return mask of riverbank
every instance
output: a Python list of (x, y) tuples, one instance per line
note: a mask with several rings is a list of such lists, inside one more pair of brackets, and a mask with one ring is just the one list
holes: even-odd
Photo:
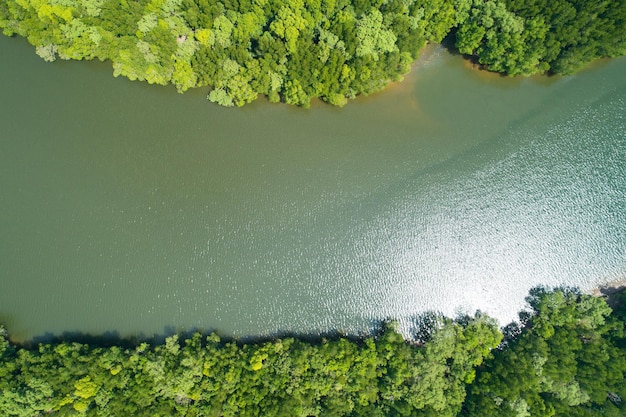
[(595, 289), (591, 290), (590, 294), (596, 296), (605, 298), (608, 304), (613, 308), (619, 305), (621, 297), (617, 297), (626, 290), (626, 278), (612, 281), (602, 285)]
[[(626, 356), (619, 329), (604, 325), (602, 302), (587, 294), (558, 289), (553, 291), (537, 291), (534, 311), (523, 333), (523, 343), (511, 342), (495, 350), (502, 337), (495, 320), (479, 313), (461, 320), (442, 319), (423, 326), (430, 336), (423, 345), (408, 344), (392, 322), (385, 323), (377, 334), (352, 340), (343, 336), (311, 342), (299, 337), (277, 338), (251, 343), (223, 339), (217, 334), (192, 333), (187, 336), (174, 334), (158, 344), (112, 345), (100, 346), (67, 340), (22, 347), (12, 344), (0, 325), (0, 376), (11, 376), (0, 380), (0, 414), (9, 416), (50, 414), (75, 415), (163, 415), (179, 416), (216, 415), (231, 417), (242, 415), (372, 416), (433, 415), (460, 417), (507, 415), (515, 404), (522, 403), (527, 415), (539, 415), (550, 406), (558, 415), (624, 415)], [(569, 401), (568, 397), (554, 395), (555, 390), (536, 381), (537, 372), (556, 383), (552, 386), (580, 387), (580, 401)], [(584, 339), (586, 348), (582, 349), (582, 343), (565, 343)]]

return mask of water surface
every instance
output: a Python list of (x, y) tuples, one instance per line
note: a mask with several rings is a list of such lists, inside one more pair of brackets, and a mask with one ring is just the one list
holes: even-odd
[(586, 289), (626, 274), (626, 59), (603, 62), (573, 77), (512, 79), (470, 69), (462, 59), (435, 47), (405, 81), (380, 93), (351, 102), (343, 110), (316, 102), (309, 110), (267, 103), (262, 99), (241, 109), (224, 109), (206, 101), (206, 89), (179, 95), (172, 89), (112, 78), (109, 63), (43, 62), (23, 40), (0, 37), (0, 126), (0, 231), (0, 318), (16, 339), (27, 339), (47, 332), (80, 331), (90, 333), (117, 331), (122, 335), (162, 333), (165, 329), (199, 327), (237, 336), (270, 334), (277, 331), (314, 332), (336, 329), (353, 332), (368, 330), (373, 321), (390, 317), (406, 322), (421, 311), (437, 310), (449, 315), (481, 309), (505, 322), (514, 319), (529, 288), (536, 285), (576, 285)]

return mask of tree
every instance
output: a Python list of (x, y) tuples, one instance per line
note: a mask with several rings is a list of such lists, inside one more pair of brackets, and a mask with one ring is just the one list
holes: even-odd
[(623, 334), (624, 323), (617, 320), (604, 300), (581, 293), (574, 289), (556, 289), (534, 288), (526, 300), (532, 310), (521, 334), (499, 351), (478, 371), (477, 382), (471, 386), (465, 412), (467, 416), (500, 415), (516, 415), (520, 413), (531, 416), (570, 415), (603, 415), (604, 411), (620, 407), (620, 401), (611, 400), (611, 393), (623, 390), (625, 384), (626, 360), (625, 351), (615, 343)]
[(372, 9), (356, 22), (356, 35), (357, 39), (356, 54), (358, 57), (371, 56), (375, 62), (378, 60), (380, 54), (391, 52), (397, 49), (395, 45), (397, 38), (394, 33), (383, 25), (383, 15), (378, 9)]

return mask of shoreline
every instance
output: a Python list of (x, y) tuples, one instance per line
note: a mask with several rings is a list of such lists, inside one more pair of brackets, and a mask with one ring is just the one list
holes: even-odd
[[(412, 63), (409, 71), (402, 75), (402, 79), (398, 81), (389, 80), (387, 84), (381, 89), (367, 94), (358, 94), (355, 98), (349, 99), (344, 107), (348, 107), (352, 104), (365, 103), (371, 100), (377, 100), (385, 95), (394, 96), (394, 100), (399, 103), (402, 101), (404, 107), (416, 110), (420, 108), (413, 95), (419, 75), (420, 69), (428, 67), (432, 62), (441, 56), (445, 46), (441, 43), (427, 43), (419, 52), (418, 57)], [(316, 100), (325, 105), (329, 105), (318, 97)]]
[(621, 302), (616, 296), (626, 290), (626, 276), (625, 278), (613, 280), (600, 285), (594, 288), (587, 292), (589, 294), (598, 297), (604, 298), (609, 306), (614, 309)]
[[(60, 334), (49, 333), (29, 338), (19, 337), (19, 333), (10, 332), (6, 329), (11, 327), (7, 322), (0, 320), (0, 335), (4, 334), (11, 343), (24, 347), (41, 343), (57, 343), (63, 341), (69, 341), (102, 346), (123, 345), (134, 346), (141, 342), (147, 342), (151, 344), (163, 344), (166, 338), (175, 335), (182, 335), (189, 337), (196, 332), (207, 334), (217, 332), (223, 340), (230, 342), (253, 343), (261, 343), (278, 339), (291, 337), (315, 343), (324, 339), (330, 339), (345, 338), (351, 340), (358, 340), (364, 337), (369, 337), (368, 332), (362, 333), (348, 333), (335, 329), (328, 330), (324, 332), (300, 333), (287, 331), (264, 335), (232, 336), (219, 333), (218, 329), (209, 327), (205, 328), (195, 327), (187, 329), (182, 328), (172, 332), (155, 333), (150, 335), (145, 334), (129, 335), (120, 335), (115, 331), (111, 331), (100, 334), (78, 331), (73, 332), (67, 331)], [(583, 294), (603, 298), (613, 310), (623, 302), (616, 296), (626, 291), (626, 278), (612, 280), (585, 291), (579, 287), (575, 287)], [(376, 334), (385, 328), (385, 323), (394, 322), (399, 319), (388, 319), (380, 319), (369, 334)], [(406, 339), (406, 341), (416, 346), (422, 346), (421, 341)], [(518, 321), (517, 319), (505, 325), (498, 325), (502, 332), (508, 325)], [(545, 287), (552, 291), (559, 288), (559, 286)], [(523, 307), (518, 313), (525, 311)]]

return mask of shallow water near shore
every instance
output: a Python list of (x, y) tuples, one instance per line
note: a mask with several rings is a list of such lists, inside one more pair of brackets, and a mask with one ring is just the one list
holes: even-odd
[(112, 78), (110, 63), (42, 62), (24, 40), (0, 37), (0, 107), (0, 184), (2, 207), (0, 214), (0, 318), (17, 341), (48, 333), (117, 331), (121, 335), (162, 333), (166, 329), (213, 328), (228, 336), (267, 335), (277, 332), (313, 333), (334, 330), (356, 333), (369, 330), (375, 321), (395, 317), (407, 328), (415, 315), (433, 309), (449, 315), (481, 309), (505, 323), (515, 318), (529, 289), (537, 285), (570, 285), (588, 289), (626, 276), (626, 59), (603, 62), (573, 77), (513, 79), (470, 69), (460, 57), (437, 48), (400, 84), (368, 97), (358, 98), (341, 109), (315, 102), (309, 110), (267, 103), (263, 98), (241, 109), (223, 109), (207, 101), (205, 89), (179, 95), (172, 89)]

